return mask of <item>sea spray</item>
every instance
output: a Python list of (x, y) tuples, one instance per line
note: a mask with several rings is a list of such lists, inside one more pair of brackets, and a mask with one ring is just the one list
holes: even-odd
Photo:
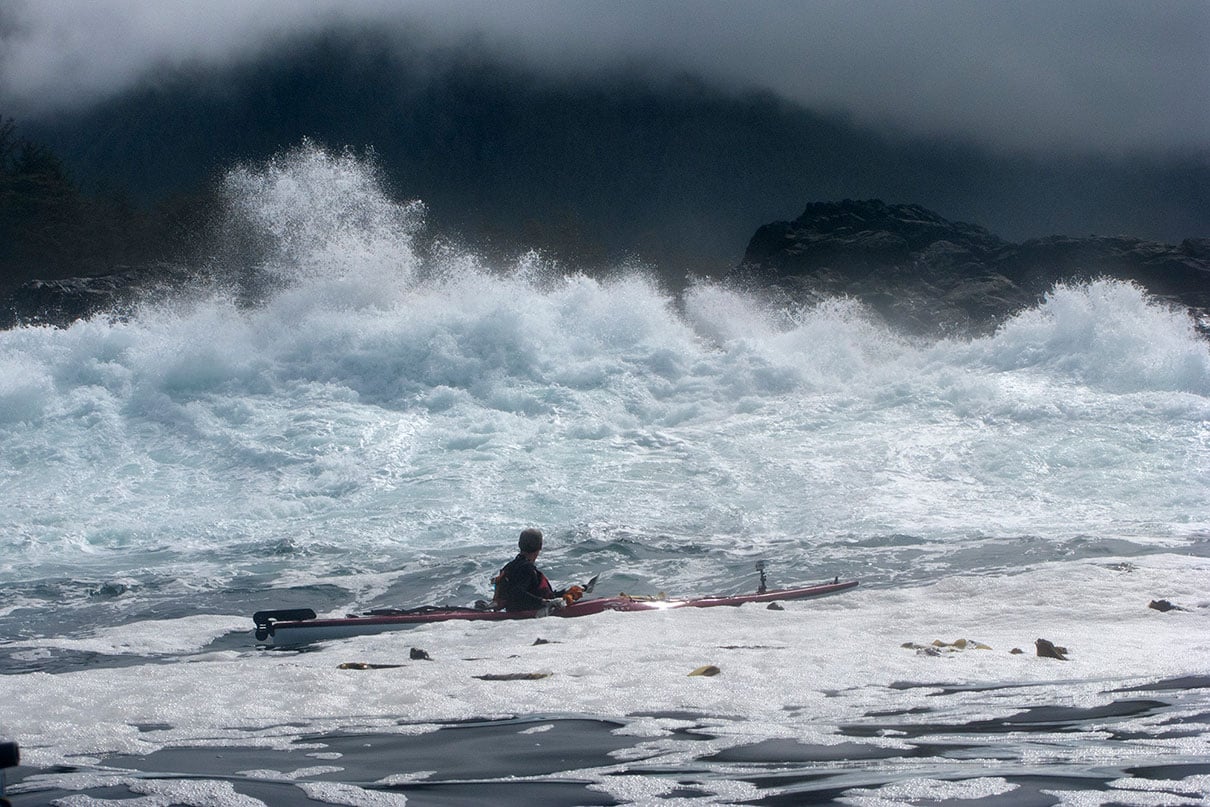
[(230, 228), (251, 236), (262, 248), (262, 259), (269, 271), (291, 278), (360, 278), (381, 280), (393, 276), (408, 278), (413, 274), (412, 238), (423, 226), (424, 206), (418, 202), (402, 204), (391, 199), (384, 186), (384, 179), (372, 153), (361, 157), (347, 149), (337, 154), (305, 140), (300, 146), (261, 165), (243, 166), (230, 170), (223, 185)]
[(1171, 390), (1205, 396), (1210, 393), (1210, 352), (1205, 341), (1198, 337), (1190, 314), (1153, 299), (1135, 284), (1102, 279), (1080, 285), (1060, 284), (1052, 290), (1038, 307), (1022, 312), (1005, 323), (985, 345), (990, 349), (985, 355), (989, 364), (1002, 369), (1049, 368), (1067, 377), (1120, 393)]
[[(92, 319), (65, 329), (21, 328), (0, 334), (4, 378), (3, 477), (9, 487), (5, 514), (23, 539), (11, 546), (12, 573), (38, 577), (75, 551), (87, 550), (71, 564), (105, 573), (137, 563), (166, 574), (239, 575), (246, 545), (317, 550), (316, 572), (391, 570), (423, 551), (477, 556), (521, 523), (565, 524), (570, 536), (634, 534), (644, 543), (728, 547), (736, 534), (751, 545), (801, 543), (801, 557), (836, 536), (929, 535), (941, 564), (949, 546), (969, 536), (1066, 538), (1093, 533), (1164, 542), (1198, 534), (1210, 355), (1185, 318), (1127, 284), (1108, 281), (1058, 288), (1038, 308), (1023, 312), (987, 338), (905, 340), (852, 300), (775, 307), (750, 294), (702, 282), (677, 300), (641, 273), (601, 280), (559, 271), (530, 255), (513, 267), (491, 267), (450, 247), (418, 253), (421, 207), (391, 202), (372, 161), (307, 145), (271, 162), (233, 171), (226, 185), (233, 231), (261, 246), (247, 272), (274, 277), (271, 291), (253, 304), (219, 293), (144, 308), (127, 320)], [(679, 575), (689, 560), (669, 561)]]

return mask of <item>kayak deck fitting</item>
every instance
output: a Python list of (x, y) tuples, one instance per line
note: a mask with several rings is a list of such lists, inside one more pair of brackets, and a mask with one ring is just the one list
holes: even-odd
[(836, 579), (831, 582), (793, 589), (763, 590), (750, 594), (681, 599), (652, 598), (624, 595), (584, 599), (554, 610), (512, 611), (445, 606), (424, 606), (407, 610), (378, 609), (362, 614), (350, 614), (344, 617), (318, 619), (312, 609), (295, 609), (260, 611), (254, 614), (255, 636), (259, 645), (292, 646), (401, 629), (423, 624), (455, 620), (472, 621), (511, 621), (551, 616), (565, 618), (587, 616), (608, 611), (632, 612), (727, 606), (821, 597), (849, 590), (859, 585), (857, 580), (842, 581)]

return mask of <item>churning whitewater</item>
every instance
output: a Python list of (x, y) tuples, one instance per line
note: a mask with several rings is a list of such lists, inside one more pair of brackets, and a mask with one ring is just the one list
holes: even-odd
[[(1189, 317), (1118, 281), (1058, 288), (986, 337), (927, 341), (902, 337), (851, 301), (778, 309), (757, 293), (703, 281), (674, 296), (637, 268), (601, 280), (563, 271), (530, 254), (508, 267), (490, 266), (424, 232), (422, 205), (391, 201), (371, 161), (306, 145), (266, 165), (235, 169), (227, 178), (227, 235), (196, 290), (122, 316), (0, 332), (0, 685), (4, 690), (0, 732), (20, 741), (28, 774), (11, 790), (90, 806), (142, 792), (164, 804), (458, 803), (455, 780), (569, 787), (565, 803), (795, 803), (823, 775), (830, 796), (853, 804), (1065, 794), (1099, 790), (1105, 803), (1163, 803), (1131, 768), (1173, 758), (1169, 793), (1206, 792), (1210, 639), (1210, 351)], [(558, 586), (601, 572), (605, 592), (702, 594), (752, 591), (760, 559), (776, 585), (858, 577), (856, 593), (769, 610), (621, 615), (506, 625), (436, 625), (288, 654), (255, 649), (250, 614), (259, 608), (307, 606), (333, 616), (377, 607), (474, 602), (530, 524), (548, 534), (542, 565)], [(567, 732), (586, 747), (580, 762), (517, 771), (360, 759), (335, 737), (441, 735), (450, 721), (473, 720), (527, 739)], [(199, 773), (193, 795), (147, 772), (152, 752), (226, 745), (281, 753), (302, 743), (321, 757)], [(914, 730), (979, 723), (998, 738), (965, 758), (934, 736), (923, 752)], [(1055, 715), (1024, 729), (1010, 718), (1026, 709), (1068, 709), (1083, 733), (1040, 741), (1038, 731), (1066, 732)], [(495, 670), (550, 673), (527, 683), (486, 683), (476, 674)], [(969, 638), (990, 649), (918, 653), (936, 639)], [(1066, 663), (1034, 655), (1040, 635), (1069, 648)], [(1119, 741), (1098, 720), (1121, 720), (1146, 743)], [(350, 673), (340, 662), (398, 662), (403, 666)], [(1164, 707), (1104, 712), (1104, 706), (1145, 698)], [(1180, 696), (1106, 694), (1151, 685)], [(723, 671), (709, 681), (685, 675), (706, 662)], [(434, 661), (406, 663), (409, 646), (425, 646)], [(1162, 597), (1184, 609), (1161, 614), (1147, 603)], [(1025, 781), (1047, 765), (1056, 783)]]

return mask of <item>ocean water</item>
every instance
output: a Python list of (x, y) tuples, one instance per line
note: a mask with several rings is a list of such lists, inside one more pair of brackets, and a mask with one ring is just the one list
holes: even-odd
[[(1118, 281), (1061, 287), (986, 337), (916, 340), (892, 331), (850, 300), (803, 308), (775, 307), (759, 294), (701, 281), (673, 296), (636, 266), (596, 280), (528, 254), (509, 266), (486, 265), (453, 245), (429, 245), (421, 205), (393, 202), (365, 158), (303, 146), (268, 164), (233, 169), (226, 182), (230, 245), (215, 252), (223, 279), (126, 316), (0, 333), (0, 734), (20, 742), (23, 765), (8, 775), (15, 805), (479, 804), (1208, 804), (1210, 775), (1210, 349), (1187, 316)], [(558, 586), (601, 574), (598, 593), (730, 594), (754, 590), (761, 560), (774, 587), (859, 578), (858, 590), (773, 611), (760, 606), (499, 624), (447, 623), (287, 651), (256, 648), (250, 615), (261, 608), (312, 607), (322, 615), (482, 598), (526, 525), (547, 533), (541, 564)], [(1065, 661), (1035, 655), (1039, 637), (1068, 648)], [(529, 681), (489, 681), (479, 675), (541, 673)], [(688, 676), (709, 663), (718, 676)]]

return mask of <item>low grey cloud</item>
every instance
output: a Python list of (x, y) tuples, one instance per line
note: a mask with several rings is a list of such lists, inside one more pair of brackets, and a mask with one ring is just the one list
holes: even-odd
[(0, 11), (0, 112), (36, 115), (96, 101), (173, 67), (224, 63), (256, 55), (295, 36), (345, 22), (406, 29), (410, 48), (419, 40), (435, 47), (476, 47), (558, 75), (585, 79), (622, 68), (661, 72), (687, 71), (732, 88), (768, 90), (806, 106), (844, 113), (859, 122), (919, 136), (964, 138), (1008, 150), (1143, 151), (1210, 150), (1210, 4), (1203, 0), (1004, 1), (808, 0), (801, 2), (691, 2), (687, 0), (596, 2), (537, 0), (362, 0), (353, 3), (330, 0), (203, 0), (10, 0)]

